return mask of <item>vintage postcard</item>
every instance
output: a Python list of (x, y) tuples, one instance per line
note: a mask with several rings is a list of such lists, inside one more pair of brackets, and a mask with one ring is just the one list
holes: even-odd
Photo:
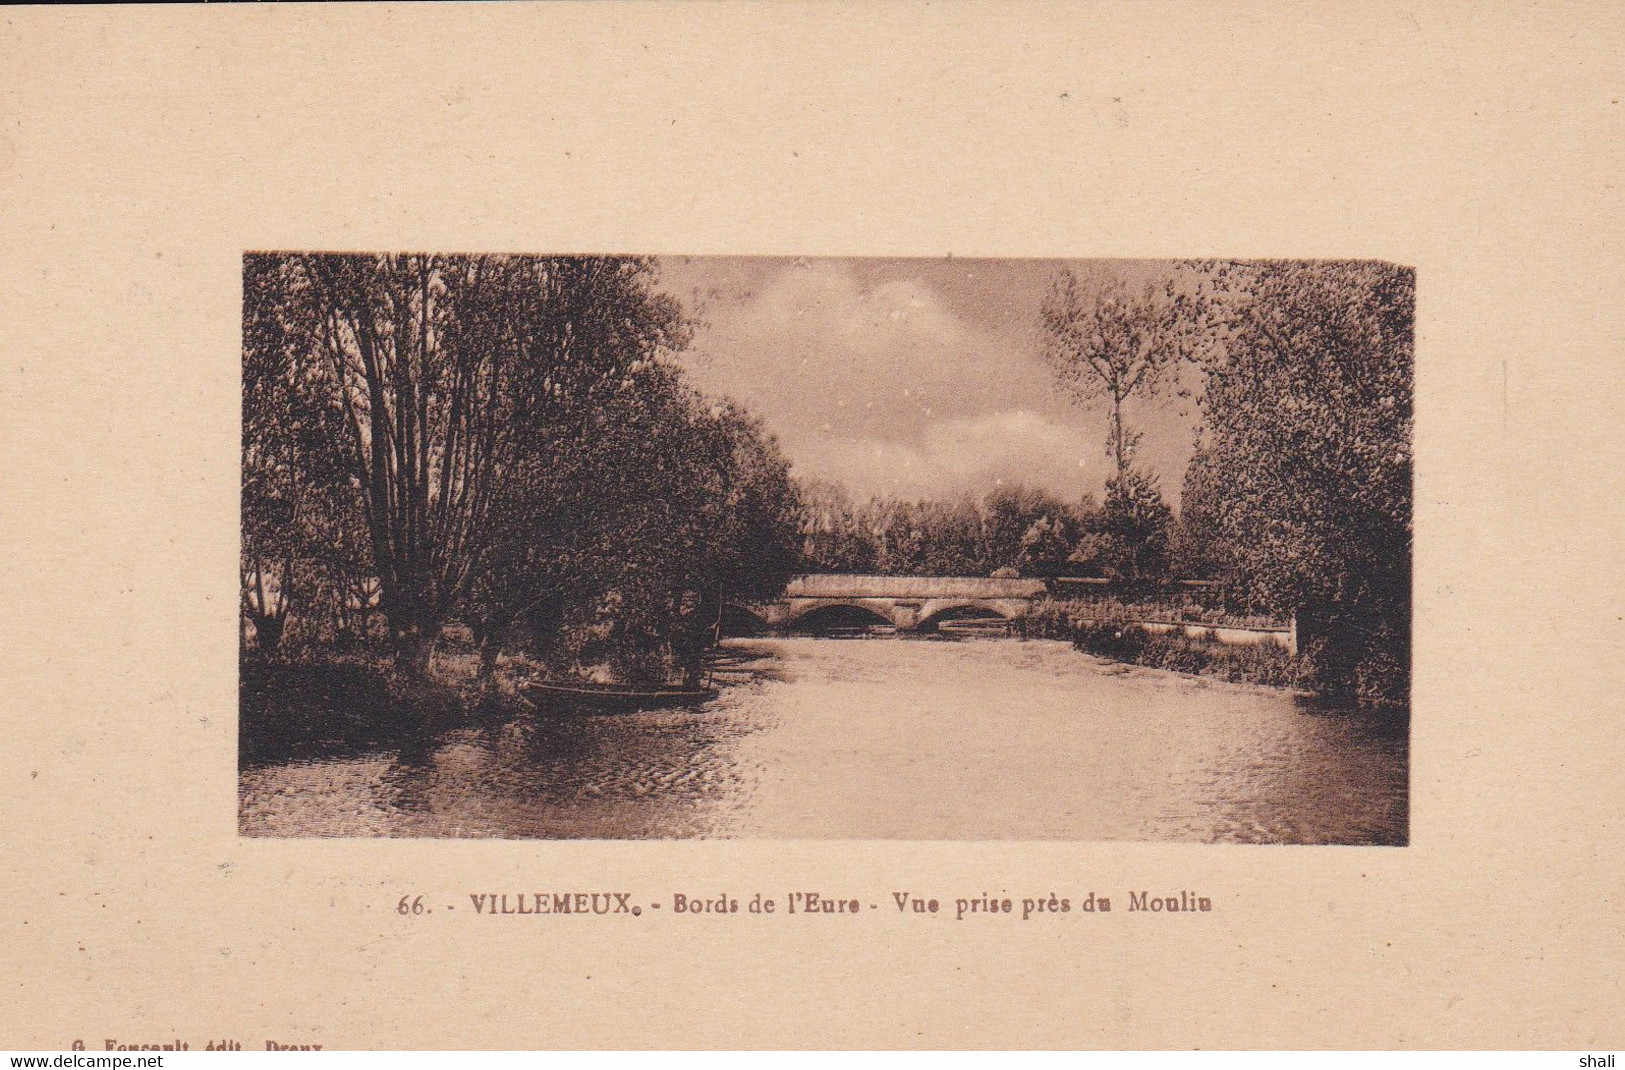
[(1608, 4), (721, 3), (9, 8), (0, 21), (0, 616), (4, 621), (3, 1048), (34, 1051), (633, 1048), (1559, 1049), (1605, 1057), (1622, 1044), (1620, 464), (1620, 9)]

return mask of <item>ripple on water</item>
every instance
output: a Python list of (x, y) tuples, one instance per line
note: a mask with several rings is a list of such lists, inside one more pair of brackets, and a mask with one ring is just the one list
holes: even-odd
[(1150, 840), (1256, 843), (1405, 843), (1408, 823), (1408, 723), (1402, 715), (1307, 709), (1285, 693), (1098, 661), (1054, 642), (995, 640), (957, 642), (799, 639), (734, 641), (717, 680), (723, 695), (705, 707), (596, 716), (550, 713), (443, 732), (421, 746), (244, 768), (240, 781), (240, 828), (246, 835), (603, 838), (695, 837)]

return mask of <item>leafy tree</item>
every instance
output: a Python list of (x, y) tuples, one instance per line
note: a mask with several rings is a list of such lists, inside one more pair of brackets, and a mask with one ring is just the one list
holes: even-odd
[(261, 654), (277, 654), (290, 627), (299, 626), (308, 636), (331, 624), (342, 628), (352, 594), (350, 578), (369, 569), (362, 518), (356, 505), (350, 471), (343, 462), (344, 426), (319, 377), (302, 359), (313, 328), (309, 306), (286, 297), (297, 284), (285, 259), (252, 255), (244, 261), (243, 350), (241, 589), (244, 616)]
[(483, 650), (482, 671), (489, 676), (499, 651), (520, 633), (556, 661), (607, 668), (621, 679), (655, 680), (674, 659), (690, 676), (713, 639), (724, 602), (774, 596), (797, 566), (796, 504), (784, 459), (756, 422), (731, 405), (708, 401), (686, 386), (675, 368), (654, 362), (632, 372), (631, 387), (572, 426), (556, 427), (560, 437), (575, 445), (535, 467), (514, 501), (514, 522), (496, 541), (502, 549), (471, 601)]
[(920, 554), (917, 573), (927, 575), (981, 575), (991, 570), (981, 550), (981, 520), (979, 503), (968, 495), (949, 502), (922, 502), (915, 508), (915, 522), (920, 532)]
[(1156, 478), (1131, 469), (1107, 480), (1097, 531), (1102, 540), (1096, 557), (1109, 577), (1131, 585), (1143, 585), (1165, 579), (1167, 571), (1172, 513), (1162, 496)]
[(485, 256), (306, 256), (296, 258), (291, 297), (310, 303), (310, 365), (322, 367), (332, 399), (345, 424), (345, 462), (355, 472), (383, 606), (402, 664), (421, 673), (443, 624), (468, 598), (492, 549), (502, 503), (508, 502), (528, 446), (567, 410), (589, 409), (623, 388), (629, 367), (687, 341), (677, 304), (653, 291), (650, 262), (624, 258), (552, 258)]
[(1414, 271), (1377, 262), (1248, 262), (1201, 264), (1207, 282), (1197, 307), (1211, 343), (1204, 355), (1204, 448), (1213, 468), (1212, 516), (1240, 579), (1262, 604), (1298, 616), (1300, 639), (1316, 659), (1326, 686), (1401, 699), (1409, 688)]
[(1067, 558), (1069, 569), (1073, 574), (1104, 577), (1115, 559), (1114, 542), (1100, 531), (1098, 517), (1084, 527)]
[(1016, 564), (1022, 574), (1032, 576), (1055, 576), (1065, 571), (1069, 557), (1075, 547), (1078, 536), (1077, 526), (1070, 516), (1063, 513), (1053, 516), (1045, 515), (1032, 522), (1022, 537)]
[(878, 554), (872, 538), (859, 510), (843, 486), (823, 481), (803, 479), (796, 481), (801, 507), (798, 525), (802, 538), (802, 555), (807, 567), (813, 571), (841, 573), (863, 573), (875, 571)]
[(692, 672), (697, 644), (728, 598), (774, 594), (798, 563), (795, 523), (798, 507), (785, 462), (770, 436), (742, 410), (698, 395), (669, 356), (688, 343), (688, 325), (677, 303), (656, 291), (653, 264), (641, 259), (484, 256), (310, 256), (267, 254), (244, 259), (244, 613), (262, 648), (274, 649), (289, 619), (318, 622), (330, 632), (362, 628), (375, 607), (385, 615), (399, 664), (422, 673), (442, 626), (453, 617), (467, 622), (481, 647), (481, 674), (491, 676), (500, 653), (520, 636), (603, 659), (629, 678), (660, 673), (674, 658)]
[(1070, 269), (1057, 273), (1041, 306), (1040, 321), (1045, 342), (1044, 355), (1064, 386), (1082, 403), (1104, 400), (1108, 406), (1108, 449), (1120, 476), (1128, 470), (1140, 436), (1125, 429), (1123, 404), (1133, 396), (1155, 392), (1182, 354), (1182, 303), (1169, 288), (1160, 291), (1149, 285), (1135, 293), (1118, 280), (1107, 280), (1088, 292)]
[(998, 569), (1015, 568), (1042, 576), (1063, 571), (1083, 513), (1050, 493), (1017, 484), (1001, 485), (979, 499), (967, 496), (947, 501), (901, 501), (887, 497), (856, 506), (843, 489), (829, 484), (802, 481), (799, 529), (802, 533), (804, 568), (815, 571), (919, 575), (987, 575)]
[(714, 404), (698, 419), (692, 437), (696, 464), (692, 471), (697, 489), (695, 505), (684, 515), (685, 551), (668, 559), (672, 591), (696, 593), (698, 612), (672, 625), (680, 648), (675, 652), (688, 679), (693, 680), (697, 671), (698, 633), (704, 628), (712, 641), (719, 637), (724, 606), (729, 600), (757, 601), (777, 596), (800, 563), (795, 532), (799, 503), (786, 461), (776, 443), (759, 422), (734, 405), (725, 402)]
[(1067, 523), (1072, 519), (1072, 511), (1066, 503), (1048, 492), (1018, 484), (1005, 484), (997, 487), (985, 496), (981, 504), (982, 532), (982, 573), (1001, 567), (1019, 567), (1025, 547), (1025, 538), (1034, 525), (1042, 520), (1051, 525)]
[(1211, 457), (1199, 448), (1192, 457), (1186, 470), (1179, 514), (1171, 531), (1170, 567), (1177, 576), (1190, 579), (1222, 580), (1231, 568), (1227, 549), (1218, 526), (1217, 507), (1221, 491)]

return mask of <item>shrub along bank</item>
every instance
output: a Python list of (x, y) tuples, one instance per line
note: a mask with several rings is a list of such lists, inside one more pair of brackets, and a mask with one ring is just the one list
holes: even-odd
[(524, 710), (511, 680), (502, 675), (487, 683), (477, 679), (478, 653), (441, 654), (423, 675), (402, 671), (386, 653), (362, 651), (343, 656), (313, 656), (266, 659), (250, 655), (241, 659), (239, 670), (239, 757), (242, 765), (362, 751), (378, 746), (405, 747), (426, 741), (443, 729)]
[(1064, 602), (1052, 600), (1039, 604), (1025, 622), (1028, 637), (1065, 639), (1082, 652), (1153, 668), (1214, 677), (1229, 681), (1316, 691), (1316, 675), (1310, 659), (1290, 653), (1281, 643), (1269, 642), (1244, 646), (1223, 645), (1215, 639), (1194, 638), (1178, 632), (1166, 633), (1149, 632), (1127, 614), (1099, 615), (1093, 605), (1083, 612)]
[(1074, 618), (1101, 620), (1127, 620), (1249, 629), (1284, 629), (1288, 622), (1273, 615), (1245, 612), (1169, 597), (1126, 598), (1114, 597), (1093, 597), (1089, 598), (1048, 598), (1034, 606), (1034, 613), (1053, 614), (1057, 619)]

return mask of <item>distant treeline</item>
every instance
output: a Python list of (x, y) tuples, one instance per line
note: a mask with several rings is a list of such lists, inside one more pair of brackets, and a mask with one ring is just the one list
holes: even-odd
[(1088, 495), (1070, 503), (1047, 491), (1018, 484), (1000, 486), (980, 497), (968, 495), (947, 501), (907, 501), (884, 497), (856, 504), (841, 486), (818, 482), (800, 484), (801, 511), (799, 524), (803, 557), (809, 571), (914, 575), (1104, 576), (1125, 583), (1157, 583), (1176, 573), (1195, 575), (1207, 566), (1204, 559), (1187, 557), (1179, 525), (1154, 480), (1132, 470), (1108, 481), (1103, 504)]

